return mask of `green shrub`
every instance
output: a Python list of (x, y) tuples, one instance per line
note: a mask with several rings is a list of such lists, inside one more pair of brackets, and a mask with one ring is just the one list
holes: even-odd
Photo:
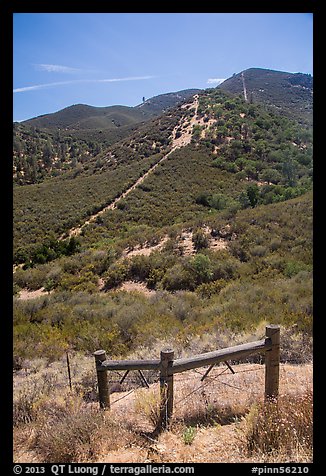
[(186, 290), (194, 290), (196, 286), (196, 279), (194, 274), (190, 268), (185, 266), (183, 263), (178, 263), (173, 266), (167, 270), (161, 282), (163, 288), (169, 291)]
[(300, 272), (308, 269), (307, 265), (301, 262), (291, 260), (286, 263), (283, 272), (286, 277), (290, 278), (294, 276)]
[(267, 249), (265, 246), (258, 245), (256, 246), (251, 248), (250, 252), (252, 256), (258, 257), (262, 257), (265, 256), (268, 250)]
[(196, 436), (196, 430), (194, 427), (190, 426), (185, 428), (182, 435), (183, 441), (185, 445), (191, 445), (193, 442)]
[(126, 259), (124, 261), (116, 263), (110, 266), (110, 267), (104, 276), (105, 282), (104, 287), (106, 290), (114, 288), (118, 286), (128, 279), (130, 270), (129, 264)]
[(67, 274), (67, 273), (63, 275), (58, 288), (62, 291), (69, 291), (80, 292), (78, 291), (96, 292), (98, 289), (98, 277), (90, 271), (85, 271), (79, 275), (71, 275)]
[(151, 289), (155, 289), (160, 281), (163, 279), (165, 271), (162, 269), (152, 269), (149, 273), (146, 283), (147, 287)]
[(209, 243), (209, 240), (207, 234), (200, 230), (197, 230), (197, 231), (193, 233), (192, 240), (195, 250), (198, 251), (208, 247)]
[(129, 269), (129, 273), (132, 278), (144, 281), (149, 277), (151, 270), (151, 264), (150, 259), (146, 256), (140, 255), (139, 255), (132, 257)]
[(219, 279), (208, 283), (204, 283), (200, 285), (196, 288), (196, 293), (200, 296), (204, 298), (207, 298), (213, 296), (211, 295), (219, 294), (222, 289), (227, 285), (227, 281), (223, 279)]
[(124, 200), (120, 200), (116, 203), (118, 204), (116, 205), (119, 210), (125, 210), (127, 207), (127, 202)]
[(26, 269), (28, 270), (19, 269), (15, 272), (13, 276), (14, 284), (20, 288), (26, 288), (32, 291), (40, 289), (43, 285), (47, 278), (47, 268), (40, 266), (34, 268)]
[(190, 263), (193, 270), (194, 271), (195, 281), (197, 285), (205, 282), (209, 282), (213, 277), (213, 273), (211, 263), (211, 261), (209, 257), (203, 254), (198, 254), (194, 257), (193, 257)]

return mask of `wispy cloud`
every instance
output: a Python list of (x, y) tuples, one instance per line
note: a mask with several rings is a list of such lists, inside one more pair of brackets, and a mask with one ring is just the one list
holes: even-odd
[(114, 82), (125, 81), (144, 80), (155, 78), (157, 76), (153, 76), (147, 75), (149, 76), (130, 77), (122, 78), (107, 79), (91, 80), (89, 81), (98, 82)]
[(74, 81), (73, 80), (71, 81), (67, 81), (51, 83), (42, 84), (29, 86), (25, 87), (17, 88), (13, 89), (13, 92), (16, 93), (24, 92), (29, 91), (37, 90), (46, 88), (51, 87), (59, 86), (79, 82), (78, 80)]
[(149, 76), (142, 76), (130, 77), (120, 78), (98, 79), (85, 79), (65, 81), (41, 84), (23, 87), (13, 89), (13, 92), (16, 93), (25, 92), (35, 90), (65, 85), (71, 84), (84, 83), (101, 83), (120, 82), (125, 81), (146, 80), (154, 78), (156, 77), (148, 75)]
[(210, 78), (207, 80), (207, 84), (214, 84), (218, 85), (225, 81), (226, 78)]
[(35, 68), (38, 70), (49, 72), (66, 73), (75, 73), (83, 71), (80, 69), (62, 65), (52, 64), (34, 64)]

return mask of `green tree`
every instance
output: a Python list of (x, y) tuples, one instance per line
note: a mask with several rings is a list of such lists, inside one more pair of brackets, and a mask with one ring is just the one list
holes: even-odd
[(257, 184), (251, 184), (247, 186), (246, 193), (250, 203), (251, 207), (253, 208), (257, 205), (259, 197), (259, 188)]
[(37, 164), (37, 160), (35, 156), (30, 156), (32, 157), (28, 157), (28, 162), (26, 168), (26, 179), (31, 182), (34, 183), (36, 182), (37, 176), (38, 165)]
[(42, 151), (43, 155), (43, 161), (46, 168), (47, 168), (51, 167), (52, 163), (53, 151), (51, 143), (48, 141), (47, 141), (44, 146)]
[(23, 150), (23, 144), (21, 140), (20, 140), (18, 136), (14, 136), (13, 143), (13, 148), (14, 152), (16, 152), (18, 156), (20, 155)]
[(280, 173), (276, 170), (271, 168), (266, 168), (268, 169), (264, 169), (261, 174), (261, 179), (269, 184), (271, 183), (276, 184), (277, 184), (281, 181), (282, 177)]
[(236, 140), (232, 140), (229, 147), (229, 157), (234, 160), (238, 158), (243, 152), (242, 142), (239, 140), (238, 140), (234, 139)]
[(248, 180), (253, 179), (257, 179), (257, 173), (255, 163), (254, 165), (253, 161), (247, 161), (245, 166), (244, 169), (245, 172)]
[(261, 140), (257, 141), (255, 146), (255, 150), (259, 158), (259, 159), (264, 161), (266, 160), (270, 150), (265, 140)]
[(63, 162), (65, 161), (67, 152), (67, 147), (66, 143), (61, 143), (60, 145), (60, 149), (59, 153), (60, 161)]
[(283, 163), (282, 170), (283, 175), (290, 186), (294, 186), (295, 185), (296, 171), (296, 166), (293, 160), (289, 159)]
[(67, 241), (66, 245), (66, 249), (65, 254), (69, 256), (79, 251), (80, 251), (80, 245), (81, 247), (79, 240), (73, 236)]
[(239, 157), (235, 160), (235, 163), (241, 172), (243, 170), (246, 164), (246, 160), (245, 157), (241, 156)]

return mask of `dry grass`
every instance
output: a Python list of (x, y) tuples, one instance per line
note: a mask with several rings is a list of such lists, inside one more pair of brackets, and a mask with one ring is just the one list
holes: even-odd
[(120, 419), (109, 413), (101, 411), (97, 404), (86, 403), (76, 392), (68, 392), (54, 395), (42, 399), (38, 402), (36, 415), (29, 425), (19, 425), (14, 431), (15, 447), (14, 460), (21, 462), (26, 460), (21, 458), (27, 454), (32, 455), (32, 460), (40, 462), (63, 462), (61, 463), (96, 461), (101, 452), (106, 451), (121, 450), (140, 438), (127, 424), (121, 424)]
[(304, 394), (300, 395), (283, 396), (278, 402), (270, 402), (264, 405), (261, 404), (252, 408), (246, 419), (247, 427), (245, 433), (248, 452), (253, 455), (281, 455), (291, 460), (293, 459), (297, 461), (304, 457), (312, 458), (313, 428), (313, 398), (311, 390), (307, 390)]
[[(127, 378), (120, 391), (111, 395), (111, 410), (105, 412), (98, 410), (98, 403), (89, 398), (92, 391), (96, 393), (95, 369), (92, 357), (77, 356), (71, 359), (73, 391), (69, 390), (65, 360), (48, 365), (40, 360), (29, 363), (29, 368), (16, 372), (14, 379), (15, 420), (14, 437), (15, 448), (14, 457), (15, 462), (155, 462), (282, 462), (290, 461), (309, 462), (312, 457), (311, 425), (312, 419), (312, 364), (298, 365), (282, 364), (280, 371), (280, 399), (279, 410), (276, 414), (263, 406), (264, 388), (264, 365), (249, 363), (233, 365), (234, 374), (223, 364), (215, 367), (202, 383), (200, 379), (206, 368), (175, 375), (174, 414), (168, 429), (154, 437), (158, 416), (159, 384), (156, 377), (152, 375), (150, 389), (140, 388), (140, 380), (135, 379), (132, 385)], [(112, 373), (110, 381), (117, 381), (117, 376)], [(268, 430), (271, 421), (273, 431)]]
[(134, 406), (134, 410), (137, 415), (143, 417), (147, 420), (152, 424), (154, 429), (158, 426), (160, 419), (160, 399), (158, 391), (142, 389), (136, 393)]

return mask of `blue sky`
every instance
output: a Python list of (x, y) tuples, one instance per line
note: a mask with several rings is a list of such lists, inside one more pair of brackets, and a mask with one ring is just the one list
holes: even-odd
[(14, 17), (13, 61), (14, 69), (13, 100), (14, 120), (19, 121), (58, 110), (73, 104), (87, 104), (95, 106), (123, 105), (134, 106), (142, 102), (143, 97), (149, 98), (159, 94), (191, 88), (206, 88), (216, 86), (219, 81), (250, 67), (257, 67), (292, 72), (313, 73), (313, 16), (308, 13), (83, 13), (16, 13)]

